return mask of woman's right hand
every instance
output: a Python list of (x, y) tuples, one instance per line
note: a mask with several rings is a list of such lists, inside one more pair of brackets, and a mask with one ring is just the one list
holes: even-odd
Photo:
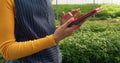
[(53, 35), (56, 42), (58, 42), (63, 39), (71, 35), (78, 29), (79, 29), (79, 28), (81, 24), (81, 23), (77, 25), (70, 27), (67, 26), (75, 19), (72, 17), (70, 19), (58, 28), (56, 30)]
[(63, 10), (61, 18), (61, 24), (60, 22), (61, 25), (65, 23), (66, 21), (72, 17), (76, 18), (75, 19), (79, 17), (80, 17), (80, 12), (81, 14), (80, 9), (81, 8), (75, 9), (74, 9), (71, 11), (67, 13), (66, 14)]

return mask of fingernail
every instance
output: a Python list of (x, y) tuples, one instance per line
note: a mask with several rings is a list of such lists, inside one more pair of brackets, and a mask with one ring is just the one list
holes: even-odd
[(66, 13), (64, 11), (61, 13)]
[(71, 12), (69, 12), (67, 13), (71, 16), (73, 16)]

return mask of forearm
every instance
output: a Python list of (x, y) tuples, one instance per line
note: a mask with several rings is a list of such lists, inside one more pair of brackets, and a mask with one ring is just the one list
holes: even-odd
[(48, 36), (47, 37), (35, 40), (28, 41), (22, 42), (15, 42), (15, 40), (11, 40), (7, 41), (0, 45), (0, 48), (1, 52), (5, 59), (10, 60), (16, 59), (31, 55), (38, 52), (43, 50), (52, 46), (55, 46), (56, 44), (52, 35)]
[(14, 0), (0, 0), (0, 5), (1, 3), (0, 8), (0, 52), (3, 56), (4, 58), (8, 60), (12, 60), (20, 58), (31, 55), (38, 52), (43, 50), (52, 46), (55, 46), (56, 45), (56, 41), (55, 43), (54, 39), (53, 35), (52, 35), (42, 38), (34, 40), (27, 41), (21, 42), (16, 42), (15, 39), (16, 41), (15, 34), (15, 28), (14, 30), (15, 26), (15, 14), (14, 9), (15, 5), (14, 4)]

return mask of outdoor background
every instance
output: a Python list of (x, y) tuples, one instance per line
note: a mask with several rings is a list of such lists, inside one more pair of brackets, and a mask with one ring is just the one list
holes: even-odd
[[(54, 0), (52, 2), (54, 10), (56, 22), (56, 25), (60, 25), (61, 14), (63, 10), (64, 11), (67, 13), (73, 9), (80, 8), (81, 10), (81, 15), (82, 15), (88, 12), (93, 9), (102, 6), (104, 10), (101, 12), (93, 16), (88, 19), (87, 20), (80, 28), (75, 34), (61, 41), (59, 45), (60, 47), (63, 59), (63, 63), (120, 63), (120, 0), (56, 0), (58, 1)], [(57, 2), (57, 6), (56, 4)]]
[(107, 4), (105, 3), (110, 4), (116, 4), (120, 5), (120, 0), (52, 0), (52, 4), (56, 4), (56, 1), (58, 1), (58, 4), (83, 4), (94, 3), (94, 2), (98, 4)]
[[(69, 37), (61, 41), (60, 41), (59, 45), (60, 47), (63, 60), (63, 63), (120, 63), (120, 0), (51, 0), (53, 5), (54, 15), (55, 13), (55, 19), (56, 25), (58, 25), (59, 27), (60, 23), (61, 15), (62, 11), (65, 11), (66, 13), (74, 9), (80, 8), (81, 10), (81, 15), (85, 14), (86, 13), (95, 8), (102, 6), (104, 10), (101, 12), (93, 16), (88, 19), (87, 20), (80, 28), (76, 33)], [(2, 55), (0, 55), (0, 63), (4, 63), (2, 62), (3, 60)], [(57, 6), (56, 4), (57, 2)]]

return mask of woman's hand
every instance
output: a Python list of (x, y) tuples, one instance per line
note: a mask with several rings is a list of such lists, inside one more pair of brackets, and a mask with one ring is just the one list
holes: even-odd
[(81, 24), (81, 23), (77, 25), (70, 27), (67, 26), (75, 19), (73, 17), (71, 18), (66, 22), (58, 28), (56, 30), (53, 35), (56, 42), (58, 42), (66, 37), (70, 36), (72, 34), (78, 29), (79, 29), (79, 28)]
[(72, 17), (74, 17), (74, 19), (78, 18), (80, 15), (80, 9), (78, 8), (79, 9), (72, 10), (72, 11), (67, 13), (66, 15), (65, 12), (62, 12), (61, 21), (61, 26), (63, 24)]
[(56, 30), (53, 35), (56, 42), (58, 42), (66, 37), (70, 36), (72, 34), (78, 29), (79, 29), (79, 28), (82, 23), (79, 24), (71, 27), (68, 27), (69, 24), (75, 19), (80, 16), (80, 9), (79, 8), (74, 10), (73, 9), (70, 13), (69, 11), (66, 15), (64, 12), (62, 13), (61, 22), (61, 26), (58, 28)]
[(80, 9), (79, 7), (78, 9), (75, 9), (74, 11), (74, 9), (71, 11), (72, 15), (76, 18), (80, 17), (80, 12), (81, 14)]

